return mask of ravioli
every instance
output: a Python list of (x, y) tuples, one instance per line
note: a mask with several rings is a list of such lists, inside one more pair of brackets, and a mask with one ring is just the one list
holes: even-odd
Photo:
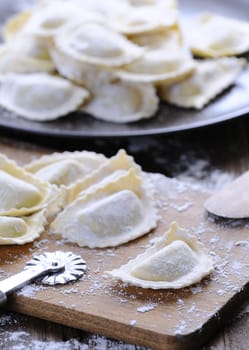
[(23, 168), (17, 166), (14, 162), (7, 159), (4, 155), (0, 154), (0, 196), (1, 200), (0, 205), (0, 216), (21, 216), (28, 215), (42, 209), (42, 208), (50, 206), (51, 211), (53, 206), (59, 199), (60, 195), (56, 188), (45, 182), (40, 181), (39, 179), (26, 172)]
[(193, 53), (198, 56), (211, 58), (238, 55), (245, 53), (249, 50), (249, 23), (227, 17), (225, 17), (211, 13), (204, 13), (191, 20), (191, 24), (189, 27), (188, 33), (192, 33), (189, 36), (189, 43)]
[(55, 37), (54, 39), (55, 45), (60, 51), (81, 61), (106, 67), (116, 67), (133, 61), (139, 57), (144, 53), (144, 49), (132, 43), (124, 36), (114, 31), (101, 21), (87, 20), (75, 21), (61, 29)]
[(208, 60), (203, 60), (197, 61), (196, 71), (190, 77), (183, 81), (170, 86), (161, 86), (159, 89), (159, 94), (162, 100), (176, 105), (181, 107), (201, 109), (219, 94), (234, 83), (242, 70), (246, 64), (246, 60), (232, 57), (228, 58), (223, 58)]
[(193, 72), (195, 65), (191, 54), (183, 40), (181, 32), (177, 26), (168, 30), (152, 33), (137, 35), (131, 37), (131, 40), (142, 47), (146, 49), (144, 55), (139, 59), (127, 65), (125, 65), (119, 70), (116, 73), (118, 77), (124, 80), (133, 82), (152, 83), (159, 83), (157, 84), (165, 83), (170, 84), (182, 80)]
[(175, 52), (175, 55), (172, 53), (168, 55), (163, 51), (160, 52), (156, 51), (150, 51), (145, 54), (141, 60), (135, 62), (125, 66), (117, 72), (117, 76), (122, 79), (127, 81), (141, 83), (149, 83), (160, 84), (167, 83), (167, 85), (183, 80), (190, 75), (191, 75), (195, 67), (194, 62), (191, 56), (189, 56), (187, 51), (180, 54), (179, 52)]
[(33, 241), (40, 236), (40, 235), (44, 230), (44, 228), (47, 222), (45, 212), (45, 210), (38, 211), (39, 212), (29, 216), (25, 217), (0, 216), (0, 245), (18, 244), (20, 245), (28, 243)]
[(134, 259), (130, 260), (127, 264), (111, 271), (106, 271), (115, 279), (121, 280), (126, 283), (144, 288), (159, 289), (179, 289), (191, 285), (200, 281), (214, 270), (214, 265), (212, 260), (202, 243), (198, 241), (195, 237), (185, 230), (178, 227), (176, 223), (172, 223), (170, 227), (169, 231), (155, 241), (153, 246), (147, 249), (144, 253), (139, 255)]
[(0, 171), (0, 185), (2, 190), (1, 195), (2, 200), (0, 206), (0, 211), (7, 211), (13, 208), (19, 209), (23, 207), (33, 207), (42, 200), (42, 196), (39, 190), (35, 186), (24, 181), (16, 178), (9, 174), (1, 170)]
[(108, 83), (116, 79), (115, 73), (112, 69), (108, 69), (95, 65), (80, 61), (74, 57), (67, 55), (63, 52), (57, 48), (51, 45), (49, 51), (56, 68), (61, 75), (70, 80), (84, 86), (89, 90), (93, 90), (100, 85)]
[(52, 63), (48, 50), (49, 45), (46, 41), (33, 35), (24, 34), (20, 33), (19, 35), (12, 40), (8, 42), (7, 42), (11, 48), (11, 50), (17, 53), (20, 55), (28, 57), (34, 59), (46, 61), (50, 61), (50, 63)]
[(67, 187), (67, 191), (66, 200), (67, 204), (71, 203), (74, 200), (79, 196), (84, 195), (84, 191), (94, 191), (97, 186), (103, 186), (104, 183), (109, 183), (119, 176), (127, 171), (127, 170), (134, 169), (138, 175), (141, 175), (141, 167), (137, 164), (135, 162), (133, 158), (127, 154), (125, 150), (121, 149), (116, 155), (102, 162), (99, 167), (80, 180), (80, 179), (76, 182)]
[(89, 103), (83, 106), (82, 110), (90, 114), (95, 118), (111, 122), (122, 123), (132, 122), (153, 117), (158, 109), (159, 100), (156, 93), (155, 87), (151, 84), (146, 84), (132, 83), (121, 81), (115, 81), (97, 86), (92, 90), (92, 98)]
[(9, 19), (7, 21), (4, 25), (2, 30), (3, 38), (7, 41), (9, 41), (16, 37), (21, 31), (31, 16), (32, 15), (32, 11), (28, 10), (16, 14)]
[(64, 26), (73, 18), (79, 15), (78, 9), (73, 2), (67, 1), (62, 1), (54, 0), (43, 4), (41, 3), (34, 8), (31, 15), (28, 19), (23, 28), (24, 33), (47, 39), (50, 39)]
[[(21, 51), (19, 46), (13, 48), (12, 42), (7, 44), (3, 44), (0, 48), (0, 74), (5, 75), (9, 73), (27, 73), (25, 74), (34, 73), (50, 73), (54, 71), (55, 67), (53, 63), (49, 58), (45, 59), (37, 57), (33, 57), (27, 53), (24, 52), (24, 46)], [(21, 42), (25, 42), (25, 39)]]
[(116, 246), (127, 242), (147, 233), (155, 227), (157, 222), (157, 214), (154, 202), (152, 198), (151, 187), (149, 180), (139, 177), (134, 169), (131, 169), (112, 181), (104, 184), (84, 193), (69, 205), (59, 214), (50, 227), (53, 232), (61, 234), (64, 238), (71, 242), (75, 242), (80, 246), (86, 246), (92, 248), (98, 247), (100, 248)]
[(89, 97), (89, 93), (86, 89), (74, 85), (70, 82), (60, 77), (39, 73), (26, 75), (18, 74), (11, 74), (7, 75), (2, 79), (2, 83), (0, 87), (0, 104), (7, 109), (16, 113), (24, 118), (36, 121), (42, 121), (53, 120), (65, 115), (73, 111)]
[(177, 9), (168, 2), (159, 2), (151, 4), (142, 4), (139, 6), (132, 6), (125, 12), (116, 15), (116, 17), (110, 23), (111, 26), (118, 31), (126, 35), (157, 31), (170, 27), (177, 23), (178, 19), (178, 13)]
[(58, 186), (68, 186), (79, 180), (84, 178), (93, 171), (106, 161), (106, 157), (104, 155), (93, 152), (85, 151), (77, 151), (73, 152), (54, 153), (49, 155), (43, 156), (35, 160), (30, 163), (25, 165), (25, 169), (30, 172), (36, 175), (36, 177), (40, 178), (41, 180), (49, 182)]

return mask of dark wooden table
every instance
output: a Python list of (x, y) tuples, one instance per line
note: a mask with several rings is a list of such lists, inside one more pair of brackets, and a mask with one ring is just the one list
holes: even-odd
[[(7, 134), (5, 130), (1, 130), (0, 143), (0, 151), (4, 152), (5, 148), (20, 152), (24, 149), (38, 147), (38, 142), (44, 146), (49, 147), (53, 150), (72, 149), (86, 149), (104, 153), (109, 156), (114, 154), (118, 149), (122, 147), (135, 157), (136, 161), (147, 171), (164, 173), (169, 176), (197, 182), (209, 187), (221, 186), (224, 181), (243, 172), (249, 168), (249, 120), (245, 117), (221, 124), (185, 132), (147, 137), (96, 140), (88, 139), (68, 142), (44, 138), (37, 140), (37, 137), (12, 132)], [(143, 348), (108, 339), (104, 337), (90, 334), (78, 330), (65, 327), (45, 321), (21, 315), (0, 311), (0, 349), (5, 350), (40, 349), (73, 349), (97, 349), (101, 350), (110, 349), (130, 350)], [(249, 350), (249, 309), (246, 303), (237, 312), (230, 317), (224, 325), (203, 349), (210, 350)]]

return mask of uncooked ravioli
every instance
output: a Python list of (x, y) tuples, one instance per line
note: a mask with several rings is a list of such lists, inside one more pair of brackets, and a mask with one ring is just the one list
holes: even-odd
[(77, 8), (73, 3), (64, 1), (54, 0), (43, 4), (41, 3), (32, 9), (31, 14), (23, 26), (22, 31), (27, 34), (32, 35), (46, 39), (51, 39), (59, 30), (62, 27), (69, 21), (77, 16), (79, 12)]
[[(5, 75), (9, 73), (39, 73), (43, 72), (44, 73), (50, 73), (54, 71), (55, 67), (52, 61), (48, 58), (37, 57), (33, 56), (29, 53), (24, 51), (24, 46), (20, 52), (19, 48), (14, 46), (15, 42), (14, 41), (9, 43), (1, 45), (0, 48), (0, 74)], [(24, 43), (28, 38), (23, 38)]]
[(151, 84), (147, 84), (131, 83), (123, 81), (116, 81), (96, 86), (92, 91), (92, 100), (81, 109), (90, 114), (96, 118), (107, 121), (119, 123), (132, 122), (142, 119), (153, 117), (158, 109), (159, 100), (156, 94), (155, 87)]
[(249, 50), (249, 23), (240, 20), (222, 16), (211, 13), (203, 13), (196, 17), (191, 19), (187, 33), (190, 46), (194, 54), (201, 57), (219, 57), (239, 55), (245, 53)]
[(120, 280), (126, 283), (144, 288), (159, 289), (176, 289), (191, 285), (198, 282), (204, 277), (208, 275), (213, 271), (214, 267), (212, 259), (209, 255), (203, 244), (187, 231), (178, 227), (176, 223), (172, 223), (169, 230), (161, 237), (156, 239), (152, 247), (148, 248), (144, 253), (131, 260), (125, 265), (111, 271), (106, 271), (115, 279)]
[(162, 100), (176, 105), (182, 107), (201, 109), (202, 108), (219, 94), (234, 83), (236, 79), (246, 64), (246, 60), (242, 58), (240, 59), (233, 57), (221, 58), (217, 59), (196, 61), (196, 70), (190, 77), (183, 81), (170, 86), (161, 86), (159, 89), (159, 94)]
[(45, 212), (45, 210), (41, 210), (41, 211), (25, 217), (0, 216), (0, 245), (19, 244), (25, 244), (33, 241), (40, 236), (40, 235), (44, 230), (44, 228), (47, 222)]
[(180, 29), (174, 27), (167, 30), (131, 36), (130, 39), (138, 45), (145, 48), (146, 50), (143, 56), (135, 61), (122, 67), (116, 72), (117, 76), (126, 81), (145, 83), (165, 83), (170, 84), (182, 80), (193, 72), (195, 65), (191, 54), (183, 40)]
[(23, 28), (31, 16), (32, 15), (32, 11), (28, 10), (16, 14), (12, 17), (6, 21), (2, 29), (2, 33), (3, 37), (6, 41), (9, 41), (16, 37), (16, 35), (20, 33), (20, 32)]
[(124, 36), (116, 32), (101, 21), (89, 20), (82, 20), (75, 23), (73, 21), (68, 25), (62, 28), (54, 38), (55, 46), (60, 50), (66, 54), (84, 62), (90, 63), (102, 66), (111, 67), (120, 66), (124, 64), (129, 63), (141, 56), (144, 52), (144, 49), (131, 42)]
[(11, 216), (22, 216), (30, 214), (42, 209), (42, 208), (46, 207), (53, 202), (59, 201), (59, 191), (57, 191), (55, 187), (46, 182), (42, 181), (28, 173), (22, 168), (18, 166), (14, 162), (9, 160), (8, 158), (1, 154), (0, 155), (0, 195), (1, 199), (0, 208), (0, 215)]
[(158, 31), (162, 29), (169, 28), (177, 23), (178, 17), (177, 9), (169, 3), (165, 2), (166, 3), (160, 2), (161, 3), (147, 4), (141, 4), (141, 6), (135, 7), (132, 6), (122, 13), (117, 14), (115, 18), (111, 19), (110, 24), (113, 28), (122, 33), (126, 35)]
[(86, 89), (74, 85), (69, 81), (57, 76), (39, 73), (26, 75), (22, 74), (8, 74), (2, 79), (2, 83), (0, 87), (0, 104), (7, 109), (16, 113), (24, 118), (36, 121), (43, 121), (56, 119), (73, 111), (89, 97), (89, 93)]
[(103, 186), (104, 183), (107, 183), (113, 180), (128, 170), (134, 169), (138, 175), (142, 175), (142, 171), (140, 165), (136, 164), (133, 158), (127, 154), (125, 150), (121, 149), (112, 157), (104, 161), (93, 171), (88, 174), (88, 175), (67, 187), (67, 191), (66, 200), (67, 204), (71, 203), (71, 202), (84, 193), (84, 191), (94, 191), (95, 186)]
[(57, 217), (51, 225), (51, 230), (62, 235), (66, 239), (71, 242), (75, 242), (80, 246), (86, 246), (92, 248), (98, 247), (100, 248), (116, 246), (127, 242), (147, 233), (155, 227), (158, 219), (157, 214), (152, 196), (152, 186), (149, 181), (137, 175), (135, 169), (131, 169), (123, 172), (116, 178), (99, 186), (94, 187), (84, 192), (62, 211)]
[(70, 80), (84, 86), (88, 89), (91, 90), (100, 85), (105, 84), (112, 81), (116, 78), (115, 73), (112, 69), (106, 69), (106, 68), (82, 61), (63, 52), (57, 47), (50, 45), (49, 51), (52, 59), (56, 68), (61, 75)]
[(75, 182), (84, 178), (90, 173), (99, 167), (103, 163), (106, 161), (106, 157), (102, 154), (98, 154), (94, 152), (86, 151), (77, 151), (73, 152), (53, 153), (52, 154), (40, 157), (25, 165), (25, 169), (30, 172), (36, 175), (40, 179), (57, 185), (58, 186), (67, 186), (71, 185)]

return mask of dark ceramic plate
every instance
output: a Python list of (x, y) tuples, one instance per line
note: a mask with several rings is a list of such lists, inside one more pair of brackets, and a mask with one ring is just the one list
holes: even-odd
[[(9, 130), (21, 131), (35, 135), (52, 136), (66, 138), (103, 137), (149, 135), (173, 132), (191, 129), (221, 122), (234, 118), (243, 116), (249, 113), (249, 67), (241, 75), (236, 84), (226, 91), (205, 108), (200, 111), (183, 109), (161, 104), (160, 108), (156, 116), (148, 120), (127, 124), (119, 124), (109, 123), (97, 120), (90, 116), (82, 113), (72, 113), (65, 117), (58, 120), (44, 123), (32, 122), (18, 117), (13, 114), (0, 108), (0, 127)], [(180, 5), (181, 13), (185, 16), (202, 11), (210, 11), (244, 20), (248, 20), (249, 6), (248, 0), (219, 0), (180, 0)], [(0, 22), (2, 23), (12, 14), (24, 8), (34, 0), (0, 0)]]

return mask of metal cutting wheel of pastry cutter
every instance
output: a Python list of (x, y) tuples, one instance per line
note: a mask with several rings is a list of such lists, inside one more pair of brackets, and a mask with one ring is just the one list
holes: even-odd
[(30, 282), (39, 278), (43, 284), (50, 285), (52, 286), (58, 284), (65, 284), (78, 279), (86, 272), (86, 263), (80, 256), (70, 252), (54, 251), (56, 252), (48, 252), (38, 256), (36, 256), (26, 263), (24, 270), (4, 280), (0, 281), (0, 304), (6, 303), (7, 295), (19, 289)]

